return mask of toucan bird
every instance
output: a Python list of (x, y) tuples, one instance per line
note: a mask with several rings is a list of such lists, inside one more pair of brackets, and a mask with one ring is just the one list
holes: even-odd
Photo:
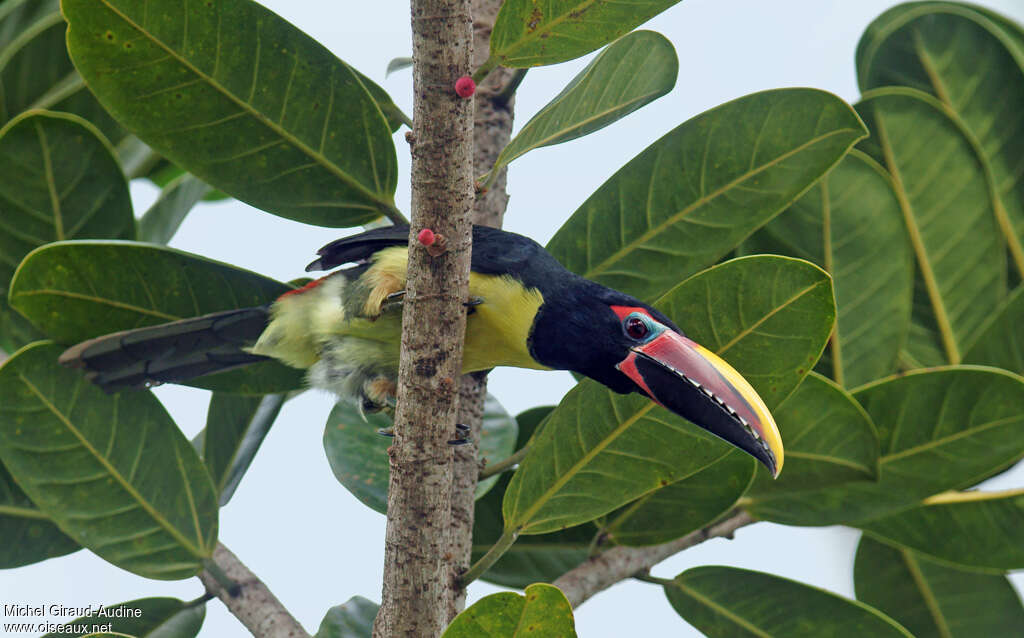
[[(504, 366), (570, 370), (594, 379), (617, 393), (638, 392), (757, 458), (776, 476), (783, 465), (783, 444), (774, 420), (758, 394), (742, 376), (717, 355), (688, 339), (666, 315), (637, 299), (571, 273), (534, 240), (510, 232), (480, 226), (474, 227), (463, 365), (464, 373)], [(379, 409), (394, 399), (399, 359), (402, 297), (405, 284), (409, 231), (408, 226), (390, 226), (339, 239), (323, 247), (307, 270), (329, 270), (351, 264), (286, 294), (267, 306), (222, 312), (98, 337), (67, 349), (59, 360), (64, 364), (85, 369), (95, 383), (109, 391), (184, 380), (271, 358), (307, 371), (310, 384), (359, 401), (366, 409)]]

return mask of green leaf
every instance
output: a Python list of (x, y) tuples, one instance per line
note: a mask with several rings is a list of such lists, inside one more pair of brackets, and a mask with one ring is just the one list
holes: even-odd
[[(482, 423), (479, 457), (492, 464), (510, 456), (517, 448), (517, 442), (519, 431), (517, 420), (511, 416), (493, 395), (488, 394), (485, 398), (484, 411)], [(475, 498), (480, 499), (493, 488), (498, 479), (497, 475), (478, 482), (475, 493)]]
[(998, 572), (1024, 568), (1024, 546), (1021, 542), (1020, 532), (1024, 527), (1024, 488), (999, 492), (983, 492), (943, 493), (926, 499), (916, 508), (883, 518), (875, 519), (859, 525), (865, 532), (886, 542), (908, 548), (936, 560), (968, 568)]
[[(336, 403), (327, 420), (323, 440), (325, 451), (331, 468), (339, 482), (361, 502), (379, 513), (386, 514), (390, 466), (387, 449), (392, 443), (391, 439), (380, 435), (376, 430), (393, 427), (392, 418), (382, 413), (362, 415), (355, 404), (342, 400)], [(488, 394), (483, 417), (479, 455), (493, 463), (510, 455), (514, 450), (517, 432), (516, 423), (495, 398)], [(496, 477), (478, 483), (475, 498), (481, 498), (495, 483)]]
[[(546, 534), (520, 536), (510, 548), (481, 576), (482, 580), (509, 587), (522, 589), (532, 583), (553, 581), (586, 560), (598, 530), (593, 524), (585, 524)], [(511, 478), (511, 474), (505, 473), (500, 476), (497, 484), (489, 493), (476, 502), (472, 543), (472, 561), (478, 561), (499, 539), (503, 533), (502, 502)]]
[(56, 2), (42, 1), (17, 2), (9, 0), (3, 9), (11, 8), (11, 14), (0, 17), (0, 121), (0, 125), (27, 109), (49, 109), (78, 115), (91, 122), (114, 144), (127, 137), (127, 132), (110, 117), (85, 86), (70, 60), (65, 45), (66, 27)]
[[(662, 487), (693, 476), (730, 453), (729, 446), (638, 394), (620, 395), (589, 379), (578, 384), (549, 416), (506, 493), (503, 507), (506, 529), (534, 535), (589, 521)], [(694, 276), (667, 294), (656, 304), (696, 341), (728, 360), (755, 388), (771, 409), (795, 388), (820, 355), (832, 328), (834, 309), (829, 276), (808, 262), (782, 257), (764, 256), (737, 259)]]
[(923, 364), (960, 363), (966, 344), (1006, 295), (1006, 266), (1003, 239), (996, 221), (986, 169), (967, 134), (947, 110), (931, 96), (913, 89), (896, 87), (867, 92), (857, 108), (874, 135), (872, 142), (892, 175), (916, 258), (927, 305), (915, 307), (913, 317), (918, 330), (911, 333), (907, 348), (912, 358)]
[(572, 610), (568, 601), (558, 588), (547, 584), (533, 584), (525, 588), (524, 596), (509, 591), (486, 596), (459, 614), (442, 634), (442, 638), (478, 638), (485, 636), (492, 638), (575, 638), (576, 634)]
[(167, 244), (177, 231), (184, 219), (194, 206), (205, 198), (212, 191), (209, 186), (193, 176), (186, 173), (165, 185), (155, 203), (148, 209), (139, 222), (139, 239), (150, 243)]
[(758, 472), (747, 498), (754, 503), (750, 510), (755, 516), (774, 498), (786, 498), (798, 492), (817, 492), (824, 488), (858, 480), (876, 480), (878, 476), (879, 444), (873, 423), (868, 415), (852, 396), (837, 385), (812, 372), (798, 388), (774, 413), (785, 447), (786, 464), (778, 479), (773, 479), (765, 472)]
[(219, 497), (219, 506), (227, 504), (256, 454), (285, 401), (285, 394), (274, 394), (263, 396), (247, 396), (216, 392), (211, 395), (206, 424), (202, 438), (202, 452), (203, 460), (213, 479), (214, 485)]
[[(105, 607), (103, 616), (96, 614), (80, 617), (63, 625), (69, 631), (59, 631), (47, 634), (41, 638), (54, 638), (68, 636), (75, 638), (95, 635), (89, 632), (93, 626), (111, 624), (110, 631), (118, 635), (129, 635), (135, 638), (194, 638), (202, 627), (206, 609), (205, 604), (188, 603), (172, 598), (145, 598)], [(119, 610), (126, 610), (126, 617), (115, 617)], [(72, 627), (85, 629), (74, 631)]]
[(0, 350), (11, 353), (32, 342), (46, 339), (44, 334), (35, 328), (22, 316), (10, 308), (5, 294), (0, 293)]
[(496, 19), (490, 40), (490, 61), (507, 67), (519, 68), (554, 64), (582, 56), (628, 33), (641, 24), (679, 2), (679, 0), (637, 0), (626, 4), (609, 0), (509, 0), (503, 3)]
[(518, 436), (515, 448), (520, 449), (529, 443), (532, 438), (535, 437), (541, 425), (550, 413), (554, 410), (555, 406), (540, 406), (528, 409), (515, 416), (518, 426)]
[(135, 392), (109, 397), (79, 374), (56, 364), (62, 347), (42, 341), (22, 349), (0, 368), (0, 395), (5, 399), (0, 411), (0, 459), (34, 503), (69, 536), (114, 565), (144, 577), (159, 579), (181, 579), (195, 575), (202, 567), (202, 561), (211, 555), (217, 537), (217, 503), (212, 483), (200, 459), (158, 401), (148, 392)]
[(354, 596), (344, 603), (329, 609), (313, 638), (370, 638), (374, 622), (379, 608), (378, 604), (360, 596)]
[(790, 580), (763, 573), (730, 567), (705, 566), (686, 570), (663, 588), (669, 602), (680, 616), (710, 638), (829, 636), (833, 638), (891, 637), (914, 638), (903, 627), (879, 611), (863, 603), (846, 599), (826, 591)]
[(957, 569), (934, 562), (908, 550), (885, 545), (865, 535), (861, 538), (856, 554), (854, 577), (857, 598), (887, 614), (907, 628), (918, 638), (971, 638), (981, 636), (1009, 636), (1024, 626), (1024, 608), (1008, 579), (1003, 575), (991, 575)]
[(386, 70), (386, 77), (393, 73), (406, 68), (411, 68), (413, 64), (413, 59), (410, 57), (396, 57), (389, 61)]
[(44, 513), (39, 510), (18, 486), (4, 466), (0, 463), (0, 535), (5, 541), (0, 548), (0, 569), (7, 569), (35, 563), (50, 558), (64, 555), (79, 550), (80, 546), (57, 528)]
[(366, 76), (353, 68), (354, 72), (362, 83), (364, 87), (369, 93), (372, 99), (376, 102), (387, 122), (389, 130), (393, 133), (404, 124), (408, 125), (411, 130), (412, 120), (402, 112), (385, 90)]
[(675, 84), (678, 71), (678, 62), (673, 45), (663, 35), (650, 31), (636, 31), (625, 36), (606, 48), (553, 99), (530, 120), (501, 152), (488, 175), (494, 175), (504, 166), (531, 150), (572, 140), (599, 130), (671, 91)]
[(901, 211), (891, 178), (873, 159), (853, 149), (841, 162), (788, 210), (771, 221), (745, 244), (745, 248), (757, 252), (777, 252), (809, 260), (824, 268), (833, 278), (837, 309), (837, 326), (830, 342), (828, 374), (841, 385), (853, 387), (889, 374), (895, 370), (896, 356), (905, 343), (910, 322), (913, 258)]
[(389, 127), (381, 111), (356, 72), (307, 35), (252, 0), (196, 2), (147, 13), (147, 3), (139, 0), (64, 0), (62, 10), (69, 23), (68, 45), (72, 58), (92, 91), (115, 117), (157, 151), (211, 185), (254, 206), (287, 218), (323, 226), (357, 226), (394, 210), (393, 197), (397, 182), (397, 161)]
[(10, 309), (6, 298), (8, 284), (19, 262), (34, 248), (55, 240), (86, 237), (133, 238), (136, 231), (127, 184), (111, 148), (91, 124), (73, 115), (35, 111), (24, 114), (0, 129), (0, 346), (9, 352), (45, 337)]
[(1018, 107), (1024, 100), (1024, 58), (1015, 56), (1015, 42), (999, 25), (967, 6), (950, 3), (926, 2), (890, 10), (878, 18), (866, 31), (858, 56), (858, 78), (862, 91), (896, 84), (910, 86), (934, 95), (971, 133), (991, 173), (996, 199), (1001, 205), (994, 209), (1018, 273), (1024, 276), (1024, 176), (1019, 169), (1019, 160), (1024, 147), (1024, 112)]
[(754, 475), (756, 461), (739, 450), (733, 450), (720, 460), (686, 479), (653, 491), (610, 515), (607, 524), (602, 526), (602, 532), (618, 544), (630, 546), (643, 546), (664, 543), (686, 535), (707, 525), (732, 508), (750, 485)]
[(717, 107), (680, 125), (636, 156), (592, 194), (548, 243), (548, 250), (573, 272), (648, 301), (658, 298), (684, 278), (718, 261), (743, 239), (788, 206), (834, 165), (865, 132), (859, 118), (847, 104), (830, 94), (812, 89), (781, 89), (752, 94)]
[[(172, 249), (148, 244), (111, 241), (73, 241), (49, 244), (34, 251), (22, 262), (11, 284), (10, 304), (53, 339), (67, 345), (112, 332), (168, 322), (209, 313), (266, 304), (292, 288), (287, 285), (239, 268)], [(186, 384), (207, 389), (246, 394), (263, 394), (293, 390), (303, 386), (302, 371), (270, 361), (191, 380)]]
[(75, 238), (133, 238), (135, 233), (134, 219), (127, 183), (110, 147), (91, 124), (74, 115), (34, 111), (19, 116), (0, 130), (0, 288), (0, 295), (4, 292), (19, 262), (33, 249), (53, 241)]
[(995, 368), (961, 366), (909, 372), (905, 375), (883, 379), (855, 390), (853, 396), (864, 408), (876, 426), (880, 443), (879, 480), (850, 482), (822, 489), (779, 494), (768, 500), (753, 499), (749, 509), (759, 518), (795, 525), (857, 524), (916, 506), (922, 499), (943, 491), (967, 487), (1013, 463), (1024, 455), (1024, 416), (1019, 409), (1024, 403), (1024, 384), (1020, 377)]
[(964, 362), (1000, 367), (1024, 375), (1024, 285), (1017, 288), (997, 311), (992, 314), (979, 330), (977, 338), (970, 346), (964, 356)]

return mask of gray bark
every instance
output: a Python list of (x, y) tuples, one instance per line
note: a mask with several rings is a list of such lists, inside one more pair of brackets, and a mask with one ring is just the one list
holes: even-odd
[[(472, 167), (472, 101), (460, 98), (453, 92), (456, 79), (471, 72), (472, 38), (469, 0), (412, 0), (414, 124), (410, 142), (412, 157), (412, 215), (408, 271), (403, 310), (402, 352), (399, 376), (394, 445), (390, 449), (391, 464), (382, 602), (373, 631), (374, 637), (438, 636), (447, 624), (453, 583), (448, 546), (453, 478), (453, 452), (447, 441), (454, 438), (465, 323), (471, 243), (471, 214), (474, 198)], [(416, 241), (417, 234), (426, 227), (442, 237), (446, 251), (434, 255)]]

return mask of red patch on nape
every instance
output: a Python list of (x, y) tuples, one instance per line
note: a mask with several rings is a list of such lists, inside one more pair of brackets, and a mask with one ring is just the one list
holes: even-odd
[(643, 314), (654, 320), (654, 318), (647, 309), (640, 307), (633, 307), (612, 305), (610, 307), (620, 320), (624, 320), (630, 313), (638, 312)]
[(277, 298), (279, 300), (292, 295), (304, 293), (315, 288), (324, 282), (327, 278), (327, 276), (311, 281), (299, 288), (285, 292)]

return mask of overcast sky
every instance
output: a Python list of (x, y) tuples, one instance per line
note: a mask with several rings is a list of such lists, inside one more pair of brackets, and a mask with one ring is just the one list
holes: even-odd
[[(545, 242), (591, 192), (634, 155), (682, 121), (733, 98), (768, 88), (806, 86), (826, 89), (853, 103), (858, 97), (852, 57), (861, 32), (878, 14), (897, 3), (880, 0), (685, 0), (643, 26), (665, 34), (675, 45), (680, 61), (679, 79), (673, 92), (614, 125), (580, 140), (530, 153), (512, 164), (509, 176), (510, 205), (505, 227)], [(358, 594), (379, 602), (385, 518), (358, 503), (331, 475), (320, 441), (332, 401), (328, 395), (310, 392), (287, 404), (230, 504), (220, 511), (220, 538), (266, 583), (312, 634), (328, 608)], [(852, 597), (852, 560), (859, 533), (845, 528), (793, 528), (764, 523), (739, 531), (735, 541), (714, 540), (666, 561), (653, 570), (655, 575), (669, 578), (690, 567), (705, 564), (725, 564), (775, 573)], [(407, 113), (411, 113), (411, 74), (408, 70), (383, 78), (388, 59), (410, 55), (409, 4), (393, 0), (267, 0), (263, 3), (320, 41), (340, 57), (380, 83)], [(203, 206), (192, 213), (171, 245), (285, 280), (300, 276), (317, 248), (339, 235), (339, 231), (298, 224), (234, 203)], [(159, 582), (133, 576), (84, 551), (32, 566), (0, 572), (0, 600), (6, 604), (110, 604), (148, 596), (174, 596), (189, 600), (203, 593), (199, 581)], [(642, 629), (649, 636), (700, 636), (674, 613), (657, 586), (627, 581), (592, 599), (575, 612), (581, 638), (621, 637)], [(490, 388), (512, 414), (533, 406), (556, 403), (573, 382), (567, 373), (502, 369), (492, 374)], [(529, 72), (519, 92), (516, 105), (518, 129), (588, 62), (589, 58)], [(166, 386), (156, 391), (189, 438), (201, 429), (209, 396), (207, 392)], [(220, 638), (248, 635), (220, 603), (211, 601), (201, 637)], [(408, 213), (408, 157), (402, 129), (396, 137), (401, 175), (397, 205)], [(977, 2), (1024, 22), (1024, 3), (1019, 0)], [(136, 209), (142, 212), (156, 196), (155, 188), (137, 184), (132, 186)], [(993, 489), (1024, 486), (1024, 471), (1020, 468), (989, 485)], [(473, 585), (470, 600), (498, 590), (488, 584)], [(1019, 591), (1024, 580), (1020, 574), (1013, 578)]]

